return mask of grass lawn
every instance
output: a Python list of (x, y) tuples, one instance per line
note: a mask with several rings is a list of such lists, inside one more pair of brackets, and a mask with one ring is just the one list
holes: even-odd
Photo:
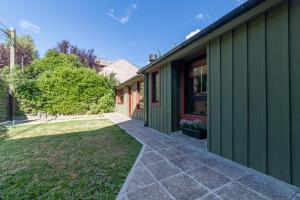
[(104, 119), (88, 120), (26, 125), (18, 125), (9, 129), (9, 138), (0, 141), (0, 199), (115, 199), (140, 150), (141, 145), (121, 129), (108, 120)]

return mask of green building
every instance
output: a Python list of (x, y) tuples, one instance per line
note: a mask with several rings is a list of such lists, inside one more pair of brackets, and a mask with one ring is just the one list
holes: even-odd
[[(300, 187), (300, 42), (300, 0), (249, 0), (208, 27), (141, 69), (139, 71), (139, 75), (118, 87), (118, 99), (123, 94), (123, 104), (118, 103), (115, 110), (144, 121), (145, 125), (168, 134), (179, 129), (179, 120), (184, 119), (200, 119), (207, 122), (208, 128), (208, 149), (212, 152)], [(143, 83), (144, 97), (140, 91), (141, 79)], [(139, 106), (139, 98), (142, 98), (142, 110)], [(128, 101), (128, 96), (134, 99)], [(141, 95), (134, 96), (134, 92)]]

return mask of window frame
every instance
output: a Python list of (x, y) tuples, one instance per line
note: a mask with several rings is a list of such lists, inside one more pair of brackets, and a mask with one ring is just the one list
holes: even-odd
[[(197, 61), (203, 60), (204, 62), (203, 66), (206, 65), (207, 67), (207, 72), (208, 74), (209, 69), (208, 68), (209, 67), (208, 64), (207, 54), (205, 53), (200, 53), (202, 54), (196, 57), (192, 58), (191, 58), (187, 60), (183, 60), (180, 65), (181, 71), (180, 69), (181, 77), (181, 84), (180, 88), (181, 98), (181, 117), (182, 119), (193, 120), (200, 120), (205, 122), (207, 121), (208, 113), (205, 115), (188, 114), (186, 111), (187, 97), (188, 93), (187, 88), (187, 83), (186, 78), (187, 80), (187, 75), (186, 71), (189, 71), (191, 64)], [(205, 94), (206, 96), (206, 100), (207, 102), (208, 92), (208, 83), (207, 81), (207, 86)]]
[[(151, 84), (150, 84), (151, 86), (151, 106), (160, 106), (161, 92), (161, 85), (160, 70), (158, 69), (159, 70), (152, 71), (151, 74), (151, 80), (150, 78)], [(153, 98), (155, 98), (154, 92), (157, 92), (154, 88), (157, 88), (155, 84), (155, 80), (154, 79), (153, 74), (156, 74), (157, 77), (157, 74), (159, 79), (158, 83), (159, 85), (158, 90), (158, 94), (159, 94), (158, 100)]]
[[(136, 97), (136, 103), (137, 101), (136, 106), (137, 110), (141, 110), (141, 111), (145, 109), (146, 108), (141, 108), (140, 105), (140, 93), (139, 95), (140, 91), (140, 84), (143, 83), (144, 87), (144, 91), (145, 91), (145, 87), (145, 83), (144, 80), (140, 80), (142, 81), (138, 81), (136, 85), (137, 89), (136, 92), (137, 90)], [(146, 93), (144, 92), (143, 96), (143, 100), (144, 102), (145, 104), (145, 94)], [(144, 106), (146, 105), (144, 104)]]
[[(121, 88), (123, 89), (118, 89), (117, 92), (117, 104), (122, 105), (124, 105), (124, 92), (125, 94), (124, 89), (126, 88)], [(122, 102), (121, 100), (122, 98)]]
[[(187, 63), (187, 65), (186, 69), (184, 73), (185, 79), (185, 103), (184, 107), (185, 106), (184, 110), (185, 112), (184, 114), (190, 115), (201, 116), (207, 117), (207, 114), (200, 114), (188, 113), (187, 110), (187, 105), (189, 101), (188, 98), (202, 98), (206, 100), (207, 103), (207, 89), (206, 87), (206, 92), (201, 92), (200, 95), (195, 95), (189, 94), (192, 92), (188, 89), (191, 89), (193, 84), (189, 81), (191, 81), (191, 77), (190, 75), (192, 70), (196, 68), (200, 68), (202, 73), (203, 67), (207, 66), (207, 59), (205, 58), (201, 58), (203, 59), (196, 59), (191, 61)], [(192, 65), (197, 62), (199, 62), (199, 65), (197, 66), (192, 66)], [(201, 90), (202, 90), (202, 84), (201, 86)], [(202, 82), (202, 78), (201, 76), (201, 80)]]

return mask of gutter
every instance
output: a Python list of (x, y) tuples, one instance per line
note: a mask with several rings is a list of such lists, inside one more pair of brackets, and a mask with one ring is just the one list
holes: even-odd
[(255, 7), (260, 4), (267, 0), (249, 0), (244, 3), (236, 8), (232, 11), (227, 14), (201, 31), (194, 36), (175, 47), (155, 61), (152, 62), (147, 65), (139, 70), (137, 73), (139, 74), (143, 73), (144, 74), (146, 70), (156, 65), (162, 61), (166, 59), (187, 46), (204, 37), (221, 27), (232, 20), (240, 16)]
[(138, 80), (141, 76), (142, 78), (142, 74), (138, 74), (136, 75), (124, 82), (118, 85), (117, 86), (116, 88), (118, 89), (123, 87), (132, 82), (133, 81)]

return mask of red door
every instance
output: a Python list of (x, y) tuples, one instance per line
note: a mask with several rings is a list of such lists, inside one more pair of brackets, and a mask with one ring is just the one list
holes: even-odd
[(130, 86), (128, 86), (128, 114), (130, 118), (132, 115), (132, 87)]

